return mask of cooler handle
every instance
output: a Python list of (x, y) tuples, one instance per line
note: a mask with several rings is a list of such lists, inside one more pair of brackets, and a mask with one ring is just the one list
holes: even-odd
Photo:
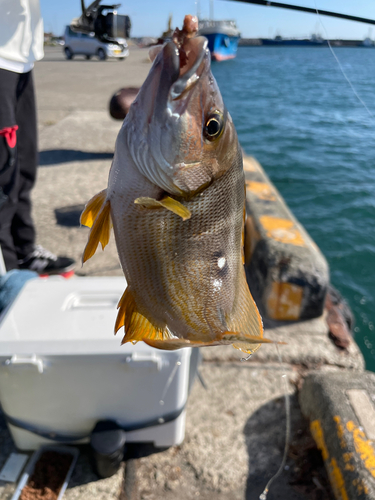
[(42, 374), (44, 371), (44, 367), (43, 360), (39, 358), (38, 358), (35, 354), (30, 357), (22, 357), (17, 355), (13, 355), (11, 358), (6, 360), (5, 363), (7, 365), (32, 365), (37, 367), (39, 373)]
[(129, 355), (125, 358), (124, 363), (125, 363), (134, 367), (145, 369), (146, 368), (157, 369), (157, 371), (161, 371), (163, 365), (163, 361), (157, 354), (153, 353), (149, 354), (136, 352)]

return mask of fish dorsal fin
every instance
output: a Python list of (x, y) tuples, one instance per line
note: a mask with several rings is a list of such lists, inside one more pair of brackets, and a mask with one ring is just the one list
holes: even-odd
[(151, 209), (159, 208), (163, 207), (181, 217), (183, 221), (188, 220), (191, 216), (191, 212), (182, 204), (176, 200), (168, 196), (159, 201), (155, 199), (147, 197), (142, 197), (135, 199), (134, 203), (138, 204)]
[(107, 189), (105, 189), (98, 193), (92, 198), (90, 200), (86, 205), (84, 210), (81, 215), (80, 220), (81, 225), (87, 226), (87, 227), (91, 228), (104, 203), (106, 199), (107, 193)]
[[(83, 255), (82, 262), (84, 263), (94, 255), (100, 242), (103, 250), (108, 243), (109, 242), (111, 225), (110, 204), (109, 200), (105, 201), (97, 215), (92, 225), (88, 240)], [(88, 211), (84, 218), (89, 224), (94, 213), (93, 210), (90, 215)], [(95, 204), (95, 210), (97, 209)]]
[(166, 327), (157, 326), (152, 323), (144, 316), (139, 312), (135, 301), (133, 295), (128, 287), (119, 301), (118, 308), (119, 309), (115, 326), (115, 334), (123, 325), (125, 329), (125, 335), (123, 338), (122, 343), (152, 340), (157, 340), (162, 341), (172, 336)]

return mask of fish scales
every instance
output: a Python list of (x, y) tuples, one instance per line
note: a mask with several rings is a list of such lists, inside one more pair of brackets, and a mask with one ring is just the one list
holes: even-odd
[(83, 262), (92, 256), (101, 241), (103, 248), (108, 242), (110, 223), (112, 219), (118, 253), (128, 286), (121, 299), (115, 329), (125, 328), (124, 342), (142, 340), (156, 348), (175, 349), (179, 347), (230, 344), (249, 354), (269, 340), (263, 338), (262, 322), (247, 285), (243, 262), (243, 241), (245, 196), (242, 154), (232, 120), (223, 103), (219, 90), (210, 70), (210, 58), (206, 40), (181, 31), (176, 45), (173, 41), (152, 50), (154, 64), (127, 116), (117, 138), (114, 158), (109, 177), (108, 188), (97, 195), (88, 203), (81, 217), (82, 223), (92, 227), (83, 258)]
[[(117, 212), (124, 213), (123, 206), (111, 203), (115, 234), (122, 235), (119, 251), (121, 261), (130, 288), (135, 291), (142, 290), (141, 296), (137, 296), (137, 303), (142, 314), (151, 314), (158, 325), (162, 327), (169, 323), (169, 329), (175, 330), (175, 318), (188, 326), (183, 332), (179, 323), (178, 331), (183, 337), (200, 335), (203, 329), (209, 337), (216, 336), (217, 328), (224, 332), (227, 328), (225, 323), (217, 324), (217, 311), (221, 310), (225, 316), (230, 315), (236, 295), (235, 284), (237, 280), (233, 278), (242, 271), (240, 248), (241, 242), (242, 213), (244, 201), (242, 162), (240, 152), (236, 161), (224, 177), (184, 204), (195, 216), (183, 222), (173, 212), (167, 213), (162, 210), (149, 211), (134, 205), (120, 221)], [(225, 264), (221, 270), (218, 263), (219, 258), (225, 258)], [(127, 259), (128, 254), (133, 256), (132, 260)], [(211, 334), (210, 325), (215, 328)]]

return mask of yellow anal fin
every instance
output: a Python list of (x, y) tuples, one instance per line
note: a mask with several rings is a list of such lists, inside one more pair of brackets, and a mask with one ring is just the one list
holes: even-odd
[(98, 246), (100, 241), (103, 250), (109, 241), (111, 225), (110, 206), (110, 202), (108, 199), (103, 206), (101, 210), (96, 217), (90, 231), (89, 238), (84, 251), (82, 261), (84, 263), (94, 255)]
[(107, 189), (105, 189), (98, 193), (92, 198), (90, 200), (86, 205), (84, 210), (81, 215), (80, 220), (80, 224), (91, 228), (104, 203), (106, 199), (107, 193)]
[(118, 312), (115, 324), (114, 332), (115, 336), (117, 332), (121, 327), (125, 326), (125, 314), (127, 306), (126, 304), (128, 299), (127, 298), (127, 291), (128, 289), (126, 288), (122, 296), (119, 301), (117, 306)]
[(135, 199), (134, 203), (138, 204), (151, 209), (159, 208), (163, 207), (181, 217), (183, 221), (187, 220), (191, 217), (191, 213), (186, 207), (176, 200), (168, 196), (159, 201), (152, 198), (146, 197), (142, 197)]
[(125, 329), (125, 336), (123, 337), (122, 344), (129, 342), (135, 342), (145, 340), (159, 340), (163, 341), (171, 336), (167, 329), (156, 326), (138, 311), (137, 306), (131, 291), (127, 288), (120, 300), (118, 306), (119, 309), (115, 325), (115, 334), (123, 325)]

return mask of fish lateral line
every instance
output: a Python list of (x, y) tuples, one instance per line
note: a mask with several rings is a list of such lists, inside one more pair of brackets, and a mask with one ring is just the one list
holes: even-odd
[(172, 212), (181, 217), (183, 221), (190, 219), (191, 215), (190, 210), (186, 208), (183, 204), (172, 198), (166, 195), (162, 200), (158, 200), (148, 197), (140, 197), (135, 199), (134, 203), (142, 206), (148, 209), (153, 209), (164, 208)]

